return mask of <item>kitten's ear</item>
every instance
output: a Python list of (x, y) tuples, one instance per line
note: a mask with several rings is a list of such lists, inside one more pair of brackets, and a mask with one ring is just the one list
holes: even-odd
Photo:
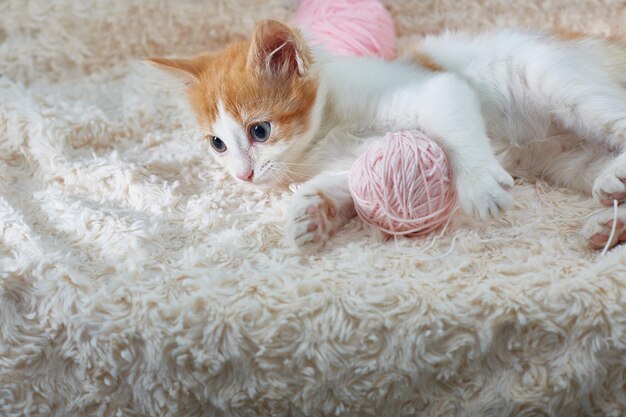
[(253, 34), (247, 62), (247, 68), (273, 77), (287, 76), (305, 76), (312, 59), (300, 33), (284, 24), (274, 20), (263, 20), (258, 23)]
[(208, 55), (201, 55), (190, 59), (148, 58), (145, 61), (157, 68), (165, 71), (180, 79), (187, 86), (191, 86), (198, 83), (200, 75), (207, 67)]

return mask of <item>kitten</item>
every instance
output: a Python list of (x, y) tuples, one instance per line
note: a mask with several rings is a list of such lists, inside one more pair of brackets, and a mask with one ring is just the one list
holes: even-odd
[[(626, 48), (610, 41), (572, 36), (557, 38), (544, 33), (507, 30), (479, 35), (452, 33), (426, 37), (412, 53), (413, 60), (386, 62), (373, 58), (333, 57), (309, 47), (301, 32), (273, 20), (260, 21), (249, 41), (234, 42), (221, 52), (184, 59), (150, 59), (151, 63), (176, 75), (186, 84), (188, 97), (216, 159), (238, 180), (257, 185), (304, 182), (293, 198), (287, 220), (287, 236), (301, 249), (316, 249), (355, 214), (347, 184), (347, 171), (369, 140), (388, 131), (420, 129), (444, 146), (452, 169), (458, 200), (463, 210), (483, 220), (498, 216), (514, 202), (508, 191), (513, 184), (512, 175), (544, 178), (555, 184), (588, 193), (605, 205), (626, 200), (626, 153), (622, 152), (626, 136)], [(592, 246), (601, 247), (607, 242), (612, 211), (608, 209), (590, 219), (583, 231)], [(626, 241), (626, 207), (619, 207), (618, 241)]]

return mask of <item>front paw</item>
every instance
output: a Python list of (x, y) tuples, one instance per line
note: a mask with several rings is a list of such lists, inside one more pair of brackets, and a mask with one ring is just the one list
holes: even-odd
[(312, 192), (294, 196), (288, 212), (287, 227), (287, 237), (298, 248), (305, 251), (313, 251), (318, 249), (324, 245), (335, 230), (335, 226), (338, 213), (335, 204), (322, 192)]
[(599, 174), (594, 183), (593, 190), (592, 192), (595, 199), (605, 206), (610, 206), (613, 204), (613, 200), (617, 200), (619, 204), (623, 203), (626, 198), (626, 161), (621, 160), (624, 158), (618, 158)]
[(465, 212), (483, 220), (499, 217), (502, 213), (512, 205), (513, 199), (507, 190), (513, 186), (513, 179), (496, 161), (488, 166), (479, 168), (472, 171), (457, 172), (456, 187), (458, 199), (461, 206)]

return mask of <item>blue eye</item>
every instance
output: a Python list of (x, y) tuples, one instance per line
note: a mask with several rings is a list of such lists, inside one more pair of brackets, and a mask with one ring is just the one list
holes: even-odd
[(262, 122), (260, 123), (254, 124), (250, 126), (249, 132), (251, 139), (257, 142), (265, 142), (269, 138), (271, 130), (271, 126), (269, 122)]
[(211, 145), (214, 150), (219, 153), (222, 153), (226, 151), (227, 147), (223, 141), (219, 138), (213, 135), (210, 139)]

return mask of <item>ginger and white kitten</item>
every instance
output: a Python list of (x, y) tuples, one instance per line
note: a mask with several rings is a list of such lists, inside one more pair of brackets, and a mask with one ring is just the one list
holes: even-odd
[[(355, 214), (345, 173), (370, 139), (389, 131), (420, 129), (443, 146), (449, 159), (460, 206), (467, 212), (483, 219), (497, 216), (513, 203), (508, 190), (513, 184), (511, 174), (550, 180), (554, 184), (589, 193), (605, 205), (626, 200), (626, 48), (613, 42), (582, 37), (558, 38), (542, 32), (504, 31), (474, 35), (454, 33), (426, 37), (412, 54), (412, 59), (386, 62), (373, 58), (331, 57), (308, 46), (300, 31), (268, 19), (258, 24), (250, 41), (234, 42), (221, 52), (184, 59), (151, 59), (152, 64), (178, 75), (186, 84), (189, 99), (216, 159), (237, 179), (257, 185), (305, 182), (293, 196), (285, 233), (299, 248), (314, 249), (324, 244), (335, 231)], [(589, 220), (583, 232), (593, 246), (603, 246), (608, 238), (613, 213), (608, 209)], [(618, 237), (612, 244), (626, 240), (626, 207), (619, 208)]]

